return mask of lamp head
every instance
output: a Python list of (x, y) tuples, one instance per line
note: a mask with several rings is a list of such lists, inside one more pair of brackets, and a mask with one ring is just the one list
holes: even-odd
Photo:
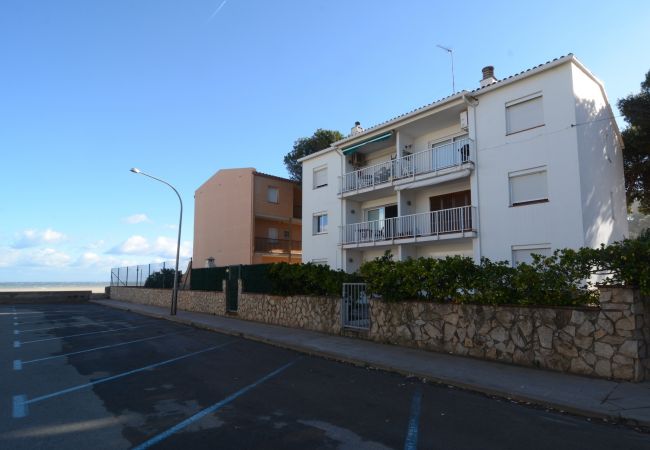
[(130, 171), (137, 174), (141, 173), (140, 169), (136, 168), (131, 168)]

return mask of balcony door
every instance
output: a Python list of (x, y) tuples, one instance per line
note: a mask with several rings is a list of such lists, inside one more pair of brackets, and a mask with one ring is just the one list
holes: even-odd
[(398, 216), (398, 212), (397, 205), (388, 205), (381, 207), (367, 210), (366, 215), (368, 226), (368, 232), (374, 240), (388, 239), (393, 237), (394, 221), (388, 220)]
[(439, 233), (457, 232), (472, 229), (471, 216), (467, 209), (458, 209), (461, 207), (471, 205), (471, 190), (467, 190), (436, 196), (430, 197), (430, 210), (437, 213), (432, 214), (432, 232)]

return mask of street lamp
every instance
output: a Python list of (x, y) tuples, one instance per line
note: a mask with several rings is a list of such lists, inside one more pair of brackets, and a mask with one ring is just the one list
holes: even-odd
[(143, 172), (137, 168), (131, 168), (130, 171), (136, 174), (143, 175), (163, 183), (171, 188), (176, 194), (180, 203), (180, 210), (176, 256), (173, 287), (171, 307), (170, 315), (176, 315), (177, 311), (178, 289), (178, 274), (179, 258), (180, 248), (181, 232), (182, 222), (183, 206), (181, 198), (176, 188), (169, 183), (161, 179), (155, 177)]

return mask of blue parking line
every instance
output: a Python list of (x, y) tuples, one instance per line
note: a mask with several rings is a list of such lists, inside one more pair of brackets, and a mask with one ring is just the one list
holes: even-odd
[(215, 412), (264, 382), (277, 375), (296, 363), (301, 357), (294, 360), (269, 373), (263, 377), (230, 395), (224, 399), (186, 419), (176, 425), (133, 448), (133, 450), (145, 450), (158, 443), (195, 422), (201, 419), (207, 415)]
[(123, 319), (121, 320), (116, 320), (95, 322), (91, 323), (73, 324), (69, 324), (61, 326), (45, 328), (41, 328), (21, 330), (14, 330), (14, 334), (18, 334), (23, 333), (41, 331), (48, 331), (57, 329), (77, 327), (92, 326), (106, 326), (102, 324), (108, 324), (122, 322), (126, 321), (128, 319)]
[(160, 323), (158, 322), (149, 324), (130, 327), (116, 328), (107, 330), (92, 332), (69, 335), (56, 337), (33, 340), (29, 341), (15, 341), (14, 345), (16, 348), (16, 342), (18, 342), (18, 348), (22, 344), (26, 344), (42, 342), (54, 340), (58, 340), (67, 338), (85, 336), (97, 334), (107, 333), (117, 331), (136, 329), (155, 325)]
[[(55, 355), (26, 361), (16, 360), (14, 362), (14, 370), (19, 370), (26, 364), (36, 363), (59, 358), (86, 353), (94, 351), (118, 347), (140, 342), (143, 342), (160, 338), (189, 332), (194, 330), (190, 329), (172, 333), (168, 333), (140, 339), (108, 345), (101, 346), (83, 350), (68, 353), (59, 355)], [(20, 367), (16, 369), (16, 361), (18, 361)]]
[(92, 319), (96, 317), (102, 318), (107, 317), (113, 317), (120, 318), (125, 316), (118, 314), (90, 314), (86, 315), (72, 315), (59, 318), (38, 318), (37, 320), (16, 322), (19, 325), (35, 324), (44, 323), (53, 323), (62, 322), (66, 320), (75, 321), (82, 319)]
[[(75, 386), (52, 393), (40, 396), (29, 400), (23, 395), (14, 396), (14, 413), (18, 412), (18, 415), (14, 414), (13, 418), (26, 417), (28, 405), (56, 397), (107, 382), (152, 369), (194, 356), (221, 348), (231, 344), (236, 341), (230, 341), (225, 343), (194, 352), (174, 358), (122, 373), (106, 377), (90, 382)], [(22, 417), (19, 413), (23, 413)]]
[(411, 405), (410, 415), (404, 447), (404, 450), (417, 450), (419, 427), (419, 421), (421, 410), (421, 403), (422, 393), (420, 388), (418, 387), (413, 397)]

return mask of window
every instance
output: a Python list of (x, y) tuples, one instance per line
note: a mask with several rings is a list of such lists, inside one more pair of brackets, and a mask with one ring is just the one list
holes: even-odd
[(397, 217), (398, 215), (397, 205), (389, 205), (386, 206), (368, 210), (366, 213), (367, 221), (381, 221), (392, 218)]
[(548, 202), (547, 175), (546, 167), (508, 173), (509, 175), (510, 206), (518, 206), (535, 203)]
[(267, 234), (270, 241), (275, 242), (278, 240), (278, 229), (276, 228), (268, 228)]
[(328, 218), (327, 213), (319, 213), (314, 215), (314, 234), (322, 234), (327, 232)]
[(279, 203), (279, 190), (277, 187), (273, 187), (269, 186), (267, 189), (267, 201), (270, 203)]
[(517, 246), (512, 246), (512, 262), (513, 268), (522, 263), (532, 264), (533, 260), (532, 254), (536, 254), (541, 255), (545, 257), (551, 256), (551, 249), (550, 244), (537, 244), (539, 245)]
[(506, 104), (506, 134), (512, 134), (538, 127), (544, 125), (544, 121), (542, 103), (542, 94), (533, 94), (533, 95), (507, 103)]
[(326, 186), (328, 185), (327, 172), (327, 167), (322, 167), (314, 170), (313, 175), (313, 188), (315, 189)]

